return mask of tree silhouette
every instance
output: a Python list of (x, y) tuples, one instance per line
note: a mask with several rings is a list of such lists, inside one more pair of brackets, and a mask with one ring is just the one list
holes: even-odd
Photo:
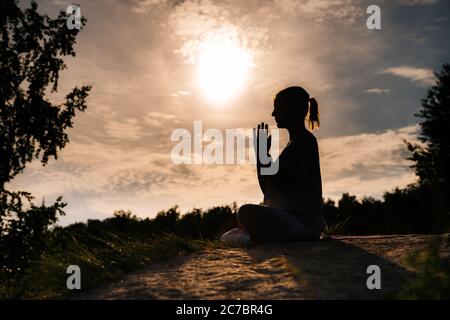
[[(9, 182), (14, 176), (23, 171), (27, 163), (36, 157), (45, 165), (50, 157), (57, 157), (57, 150), (63, 148), (69, 140), (65, 130), (73, 125), (72, 119), (77, 110), (82, 111), (86, 108), (85, 101), (90, 89), (88, 86), (76, 87), (67, 95), (64, 102), (60, 104), (53, 104), (44, 97), (49, 86), (52, 92), (57, 92), (59, 72), (66, 67), (62, 58), (67, 55), (76, 56), (73, 48), (78, 30), (69, 30), (66, 26), (67, 15), (62, 11), (56, 19), (52, 19), (46, 15), (40, 15), (37, 11), (37, 4), (32, 2), (31, 7), (22, 11), (18, 5), (18, 1), (10, 0), (1, 0), (0, 26), (0, 190), (4, 190), (5, 183)], [(81, 24), (85, 25), (85, 19), (81, 19)]]
[[(29, 204), (25, 210), (24, 201), (30, 202), (34, 198), (27, 192), (11, 192), (5, 189), (6, 184), (25, 169), (26, 165), (35, 158), (39, 159), (44, 166), (52, 156), (56, 159), (58, 151), (65, 147), (69, 140), (66, 130), (72, 126), (76, 111), (84, 111), (86, 107), (85, 101), (91, 88), (87, 86), (76, 87), (66, 95), (64, 101), (59, 104), (54, 104), (46, 97), (47, 93), (57, 92), (59, 73), (67, 67), (62, 59), (66, 56), (75, 56), (74, 45), (79, 29), (69, 30), (66, 25), (68, 16), (62, 11), (55, 20), (37, 11), (38, 5), (33, 1), (29, 8), (22, 9), (16, 0), (0, 0), (0, 187), (0, 273), (7, 270), (12, 278), (15, 271), (20, 272), (40, 254), (45, 246), (50, 226), (56, 222), (58, 214), (65, 214), (62, 210), (65, 205), (60, 198), (51, 206)], [(85, 26), (86, 20), (82, 17), (81, 26)]]
[(435, 84), (429, 89), (427, 97), (422, 100), (422, 107), (416, 115), (424, 120), (420, 123), (421, 131), (419, 139), (425, 146), (409, 144), (409, 149), (412, 153), (411, 159), (416, 163), (413, 166), (419, 179), (420, 185), (440, 185), (448, 189), (450, 178), (450, 64), (444, 63), (441, 72), (434, 72), (437, 79)]
[(450, 225), (450, 64), (444, 63), (440, 72), (435, 72), (436, 82), (428, 91), (427, 97), (422, 100), (422, 105), (416, 116), (424, 119), (420, 124), (421, 131), (419, 139), (422, 143), (422, 145), (408, 143), (408, 148), (411, 152), (410, 160), (414, 161), (413, 167), (419, 179), (418, 191), (421, 195), (422, 205), (429, 213), (427, 216), (429, 221), (434, 221), (435, 225), (435, 229), (447, 230)]

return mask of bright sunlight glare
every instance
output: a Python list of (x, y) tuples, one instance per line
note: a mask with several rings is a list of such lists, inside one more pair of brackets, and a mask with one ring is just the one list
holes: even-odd
[(238, 93), (243, 87), (247, 79), (248, 71), (252, 64), (250, 55), (248, 51), (240, 45), (236, 39), (222, 35), (214, 37), (208, 41), (206, 41), (202, 44), (198, 62), (199, 82), (201, 88), (205, 95), (212, 101), (216, 103), (222, 103), (226, 102)]

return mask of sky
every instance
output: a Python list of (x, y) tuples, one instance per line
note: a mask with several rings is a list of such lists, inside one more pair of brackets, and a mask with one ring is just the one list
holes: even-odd
[[(94, 86), (87, 101), (87, 112), (76, 114), (74, 127), (69, 130), (70, 142), (56, 160), (51, 160), (44, 168), (36, 160), (9, 184), (10, 189), (30, 191), (41, 202), (51, 203), (60, 194), (68, 204), (61, 224), (110, 217), (116, 209), (130, 210), (139, 217), (153, 217), (158, 212), (178, 204), (181, 211), (230, 204), (258, 203), (262, 201), (254, 165), (247, 163), (238, 165), (174, 164), (170, 154), (176, 143), (170, 138), (175, 129), (184, 128), (192, 132), (194, 121), (202, 121), (203, 129), (251, 129), (263, 120), (272, 126), (273, 95), (290, 85), (301, 85), (318, 101), (321, 114), (321, 128), (314, 132), (319, 142), (324, 197), (337, 200), (343, 193), (380, 198), (383, 193), (416, 181), (403, 140), (416, 141), (419, 120), (413, 116), (434, 80), (433, 72), (449, 59), (450, 2), (442, 0), (363, 1), (359, 0), (125, 0), (78, 0), (82, 14), (89, 22), (79, 34), (75, 48), (76, 56), (65, 59), (68, 68), (61, 73), (58, 93), (49, 96), (50, 101), (58, 102), (75, 86), (85, 84)], [(39, 11), (54, 17), (72, 3), (64, 0), (39, 0)], [(366, 8), (375, 3), (381, 8), (381, 30), (368, 30)], [(287, 141), (286, 132), (281, 132), (281, 148)]]

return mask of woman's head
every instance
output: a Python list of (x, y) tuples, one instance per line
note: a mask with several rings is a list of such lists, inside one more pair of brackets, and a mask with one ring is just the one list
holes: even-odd
[(308, 124), (310, 129), (318, 128), (320, 124), (319, 117), (319, 113), (317, 101), (313, 98), (312, 99), (303, 87), (293, 86), (294, 87), (289, 87), (277, 93), (274, 99), (274, 110), (272, 114), (276, 120), (278, 128), (294, 128), (304, 126), (304, 122), (308, 113)]

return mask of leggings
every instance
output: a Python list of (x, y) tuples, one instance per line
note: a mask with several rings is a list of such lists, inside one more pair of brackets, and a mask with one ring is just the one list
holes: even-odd
[(267, 206), (255, 205), (244, 205), (239, 209), (238, 216), (238, 224), (254, 239), (266, 240), (287, 241), (316, 240), (320, 239), (320, 230), (312, 230), (307, 228), (298, 215), (284, 210)]

